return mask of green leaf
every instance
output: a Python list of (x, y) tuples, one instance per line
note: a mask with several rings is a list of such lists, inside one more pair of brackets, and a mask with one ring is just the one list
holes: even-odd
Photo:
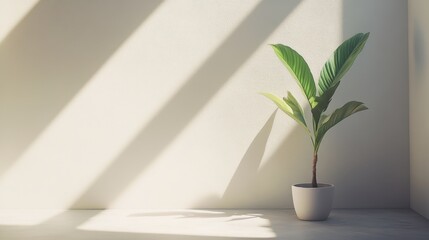
[(260, 93), (275, 103), (278, 107), (280, 109), (302, 126), (309, 132), (304, 116), (303, 110), (302, 108), (292, 94), (288, 92), (288, 97), (283, 99), (273, 94), (269, 93)]
[(324, 118), (321, 125), (320, 126), (317, 130), (315, 140), (315, 152), (317, 153), (318, 150), (321, 142), (324, 136), (328, 130), (346, 118), (357, 112), (362, 111), (368, 109), (363, 103), (355, 101), (352, 101), (347, 103), (343, 106), (342, 107), (337, 109), (332, 113), (330, 117), (322, 117)]
[(311, 105), (312, 104), (316, 95), (316, 88), (313, 76), (308, 65), (302, 56), (297, 53), (296, 51), (289, 47), (281, 44), (271, 45), (275, 52), (278, 57), (289, 71), (292, 76), (297, 80), (298, 84), (307, 98)]
[(325, 123), (329, 118), (329, 116), (325, 114), (322, 114), (320, 118), (320, 125)]
[(294, 116), (299, 119), (300, 123), (301, 121), (305, 127), (307, 127), (306, 122), (304, 117), (304, 113), (302, 108), (293, 95), (289, 92), (287, 98), (284, 97), (283, 99), (286, 104), (291, 108)]
[(339, 83), (334, 86), (330, 88), (326, 91), (320, 96), (316, 96), (315, 101), (316, 104), (312, 107), (311, 111), (315, 122), (315, 127), (316, 131), (317, 129), (320, 124), (320, 120), (322, 113), (326, 111), (339, 84)]
[(363, 34), (364, 33), (359, 33), (345, 41), (335, 50), (333, 54), (328, 60), (325, 64), (320, 74), (320, 78), (318, 84), (320, 88), (319, 94), (323, 95), (324, 92), (333, 87), (339, 84), (341, 78), (345, 75), (352, 65), (359, 54), (362, 50), (369, 36), (369, 33)]

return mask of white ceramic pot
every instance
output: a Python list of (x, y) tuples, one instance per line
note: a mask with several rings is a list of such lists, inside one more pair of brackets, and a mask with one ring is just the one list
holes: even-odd
[(305, 183), (299, 184), (292, 185), (292, 194), (295, 211), (297, 216), (300, 220), (314, 221), (319, 221), (326, 220), (331, 212), (334, 193), (334, 185), (328, 184), (319, 183), (317, 188), (313, 188), (311, 183)]

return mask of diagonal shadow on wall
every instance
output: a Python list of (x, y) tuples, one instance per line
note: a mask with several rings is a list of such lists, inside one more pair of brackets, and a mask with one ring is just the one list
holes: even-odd
[(0, 174), (6, 171), (51, 122), (74, 96), (118, 48), (149, 15), (160, 5), (162, 1), (149, 1), (129, 0), (125, 2), (112, 0), (72, 1), (55, 1), (47, 0), (38, 2), (35, 6), (9, 34), (0, 44), (0, 149), (1, 156), (0, 167)]
[(261, 1), (214, 53), (201, 66), (177, 93), (171, 99), (164, 107), (145, 127), (127, 148), (122, 153), (82, 195), (72, 206), (72, 208), (93, 208), (108, 207), (135, 178), (163, 151), (188, 124), (191, 120), (206, 104), (224, 84), (279, 25), (298, 4), (299, 0), (292, 1)]

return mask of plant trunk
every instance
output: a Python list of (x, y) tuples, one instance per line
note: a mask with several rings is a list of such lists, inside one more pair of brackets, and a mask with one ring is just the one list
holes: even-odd
[(312, 185), (313, 188), (317, 188), (318, 186), (316, 175), (316, 167), (318, 158), (317, 153), (314, 154), (313, 163), (313, 170)]

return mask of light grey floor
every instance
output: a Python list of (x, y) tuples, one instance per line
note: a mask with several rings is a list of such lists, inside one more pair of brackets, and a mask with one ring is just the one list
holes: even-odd
[(319, 222), (308, 222), (296, 220), (293, 210), (132, 210), (107, 210), (103, 211), (91, 210), (70, 211), (30, 210), (0, 210), (0, 240), (28, 239), (35, 240), (61, 240), (78, 239), (111, 240), (125, 239), (129, 240), (140, 239), (163, 240), (168, 239), (211, 240), (230, 239), (284, 239), (288, 240), (301, 239), (333, 240), (340, 239), (355, 240), (359, 239), (366, 240), (376, 239), (383, 240), (429, 240), (429, 221), (410, 210), (334, 210), (327, 221)]

